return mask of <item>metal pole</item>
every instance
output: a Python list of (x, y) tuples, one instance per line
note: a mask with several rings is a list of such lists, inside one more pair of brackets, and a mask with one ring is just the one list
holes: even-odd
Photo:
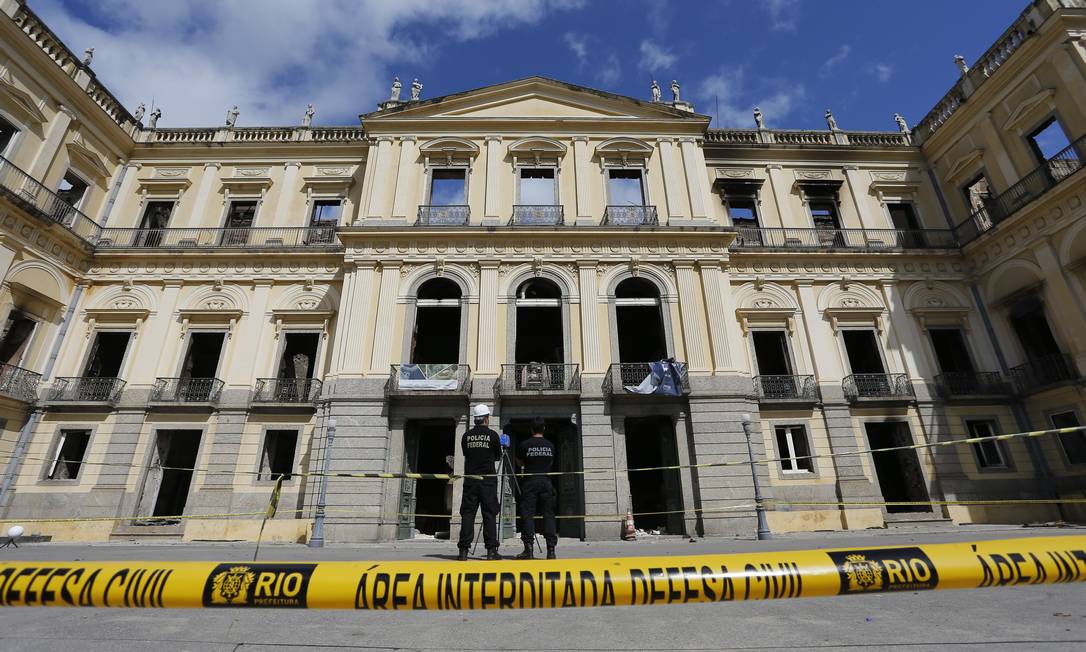
[(326, 429), (326, 439), (320, 484), (312, 535), (308, 543), (310, 548), (323, 548), (325, 543), (324, 532), (326, 499), (331, 455), (336, 427), (336, 419), (328, 419)]
[(751, 418), (750, 414), (742, 414), (742, 424), (746, 440), (752, 476), (754, 496), (756, 505), (757, 527), (757, 540), (768, 540), (773, 538), (768, 527), (765, 510), (755, 463), (753, 453), (751, 437)]

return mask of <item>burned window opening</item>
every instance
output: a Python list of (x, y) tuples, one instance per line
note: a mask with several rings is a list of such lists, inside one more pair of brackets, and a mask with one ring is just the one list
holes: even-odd
[(639, 169), (622, 169), (608, 169), (608, 204), (618, 206), (628, 205), (633, 206), (642, 206), (646, 204), (646, 199), (644, 189), (643, 171)]
[(86, 195), (89, 187), (86, 182), (69, 169), (62, 179), (58, 187), (57, 196), (62, 200), (71, 206), (78, 207)]
[(7, 120), (0, 116), (0, 155), (10, 158), (7, 152), (7, 149), (16, 136), (20, 131), (17, 127)]
[[(1086, 464), (1086, 432), (1080, 430), (1076, 432), (1062, 433), (1058, 435), (1060, 443), (1069, 464)], [(1052, 414), (1049, 418), (1053, 428), (1070, 428), (1082, 426), (1075, 411), (1066, 411)]]
[(639, 278), (628, 278), (617, 285), (615, 292), (615, 304), (616, 324), (620, 362), (650, 362), (664, 359), (668, 357), (659, 290), (652, 282)]
[(222, 244), (227, 246), (232, 245), (241, 245), (247, 243), (250, 235), (250, 231), (253, 225), (258, 204), (257, 200), (249, 200), (239, 201), (235, 200), (230, 202), (224, 226), (224, 231), (222, 237)]
[(467, 173), (466, 168), (436, 168), (431, 171), (431, 182), (429, 204), (435, 206), (455, 206), (467, 204), (466, 197)]
[(425, 282), (417, 291), (416, 310), (412, 340), (410, 362), (416, 364), (451, 364), (458, 363), (460, 359), (461, 327), (461, 291), (459, 285), (448, 279), (436, 278)]
[(3, 331), (0, 335), (0, 363), (16, 366), (20, 366), (28, 348), (37, 323), (27, 315), (17, 310), (12, 310), (8, 316)]
[(193, 332), (190, 336), (189, 347), (180, 374), (181, 378), (199, 378), (208, 379), (216, 377), (217, 372), (225, 337), (225, 332)]
[(564, 328), (561, 299), (561, 289), (554, 283), (546, 279), (536, 278), (525, 282), (518, 288), (516, 302), (516, 325), (514, 362), (519, 364), (532, 363), (560, 364), (564, 362)]
[(1010, 309), (1010, 322), (1023, 350), (1027, 359), (1032, 361), (1063, 354), (1051, 330), (1050, 325), (1045, 314), (1043, 302), (1037, 296), (1029, 296), (1018, 300)]
[(518, 169), (518, 204), (525, 205), (554, 205), (558, 203), (556, 174), (554, 168), (535, 168), (523, 167)]
[(940, 370), (945, 373), (973, 373), (975, 369), (969, 354), (962, 331), (958, 328), (929, 328), (928, 333)]
[(170, 201), (150, 201), (146, 205), (137, 236), (136, 246), (156, 247), (162, 242), (163, 238), (162, 230), (166, 228), (176, 202)]
[(842, 330), (842, 337), (845, 347), (850, 369), (853, 374), (886, 374), (875, 332), (871, 330), (850, 330)]
[(751, 332), (758, 374), (787, 376), (793, 374), (786, 332), (774, 330), (756, 330)]
[(56, 480), (67, 479), (72, 480), (77, 479), (82, 466), (89, 442), (90, 430), (62, 430), (58, 441), (54, 458), (47, 473), (47, 479)]
[[(140, 513), (146, 516), (159, 517), (180, 516), (184, 514), (194, 469), (196, 464), (202, 432), (198, 430), (159, 430), (156, 434), (152, 463), (148, 471), (141, 503)], [(161, 524), (162, 520), (145, 522), (149, 524)]]
[(268, 430), (265, 435), (258, 480), (269, 480), (274, 481), (279, 479), (290, 480), (292, 476), (298, 437), (298, 430)]
[(115, 378), (119, 377), (131, 336), (131, 332), (101, 331), (96, 333), (94, 342), (83, 373), (83, 377), (102, 378)]

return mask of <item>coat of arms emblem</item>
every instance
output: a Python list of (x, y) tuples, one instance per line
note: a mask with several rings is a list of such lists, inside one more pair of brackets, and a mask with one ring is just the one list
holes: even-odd
[(880, 562), (873, 560), (867, 560), (863, 554), (851, 554), (846, 557), (841, 569), (846, 573), (849, 584), (848, 591), (877, 591), (882, 589), (882, 570)]
[(213, 604), (244, 604), (247, 600), (249, 587), (257, 576), (249, 566), (234, 566), (215, 575), (212, 582), (211, 600)]

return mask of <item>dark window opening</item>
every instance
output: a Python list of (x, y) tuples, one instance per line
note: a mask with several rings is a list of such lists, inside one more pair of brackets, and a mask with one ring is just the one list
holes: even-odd
[(636, 528), (648, 531), (658, 531), (662, 534), (683, 534), (683, 493), (678, 469), (639, 471), (633, 469), (673, 466), (678, 465), (678, 454), (675, 428), (671, 418), (666, 416), (655, 417), (629, 418), (625, 419), (625, 443), (632, 509)]
[(517, 292), (516, 313), (515, 363), (541, 363), (560, 364), (564, 362), (564, 331), (561, 301), (561, 291), (556, 284), (546, 279), (537, 278), (527, 281), (521, 285)]
[(3, 331), (0, 335), (0, 363), (19, 367), (28, 348), (37, 322), (18, 310), (12, 310), (8, 316)]
[(461, 327), (461, 291), (459, 286), (451, 280), (438, 278), (429, 280), (419, 288), (417, 297), (415, 319), (411, 350), (410, 362), (416, 364), (456, 364), (460, 359)]
[(70, 206), (77, 207), (86, 194), (89, 185), (69, 170), (62, 179), (59, 185), (57, 192), (58, 197)]
[(1043, 163), (1055, 156), (1060, 152), (1070, 146), (1070, 142), (1060, 123), (1055, 117), (1051, 117), (1027, 136), (1027, 140), (1039, 163)]
[(466, 205), (466, 187), (467, 171), (463, 168), (440, 168), (432, 170), (431, 174), (430, 205), (440, 206)]
[[(562, 475), (549, 477), (557, 492), (555, 507), (557, 533), (559, 537), (583, 538), (583, 519), (573, 517), (583, 514), (583, 494), (581, 447), (577, 427), (568, 419), (547, 419), (545, 421), (545, 437), (555, 445), (555, 456), (551, 471), (564, 473)], [(518, 451), (520, 442), (531, 437), (529, 419), (513, 419), (504, 426), (503, 431), (510, 436), (511, 442), (510, 451)], [(518, 517), (516, 530), (521, 531), (521, 525)], [(541, 531), (541, 520), (536, 527), (537, 532)]]
[(789, 375), (793, 374), (789, 351), (786, 331), (765, 331), (759, 330), (751, 332), (758, 374), (763, 375)]
[(920, 226), (912, 203), (889, 203), (887, 207), (894, 228), (900, 230), (913, 231), (920, 230)]
[[(1058, 436), (1068, 462), (1072, 464), (1086, 464), (1086, 432), (1081, 431), (1058, 434)], [(1050, 415), (1050, 420), (1054, 428), (1072, 428), (1082, 425), (1074, 411), (1067, 411)]]
[(820, 200), (813, 200), (809, 202), (809, 211), (816, 229), (827, 230), (832, 230), (840, 228), (836, 203), (834, 201)]
[(226, 333), (220, 332), (195, 332), (191, 334), (188, 349), (180, 375), (184, 378), (215, 378)]
[(973, 373), (975, 369), (972, 361), (961, 329), (955, 328), (929, 328), (928, 332), (940, 370), (945, 373)]
[(15, 137), (19, 133), (19, 129), (2, 117), (0, 117), (0, 155), (8, 156), (8, 154), (6, 150)]
[[(184, 514), (194, 469), (196, 464), (202, 432), (198, 430), (160, 430), (156, 432), (155, 445), (140, 502), (139, 515), (158, 517), (180, 516)], [(152, 525), (162, 524), (163, 519), (142, 522)]]
[[(452, 474), (456, 437), (455, 425), (451, 423), (412, 420), (407, 423), (405, 430), (404, 470), (413, 473), (440, 474)], [(401, 502), (406, 523), (423, 534), (448, 538), (452, 508), (453, 482), (448, 480), (428, 479), (403, 479), (402, 484), (405, 500)], [(401, 538), (410, 538), (411, 532), (401, 532)]]
[(875, 332), (871, 330), (843, 330), (842, 334), (850, 369), (853, 374), (884, 374), (885, 370)]
[(1035, 296), (1019, 299), (1010, 309), (1010, 322), (1026, 356), (1031, 361), (1062, 354), (1062, 352), (1053, 335), (1044, 311), (1044, 306), (1040, 299)]
[(131, 337), (131, 332), (97, 332), (95, 339), (83, 373), (83, 377), (104, 378), (116, 378), (120, 376), (120, 372)]
[(47, 479), (57, 480), (62, 479), (76, 479), (81, 469), (88, 446), (91, 432), (87, 430), (62, 430), (57, 444), (56, 453), (47, 474)]
[(318, 347), (321, 335), (317, 333), (288, 333), (284, 337), (284, 345), (277, 372), (278, 381), (275, 386), (276, 398), (283, 401), (294, 401), (307, 398), (310, 391), (308, 380), (314, 377)]
[(292, 476), (295, 454), (297, 446), (298, 432), (294, 430), (267, 430), (265, 437), (258, 480), (290, 480)]
[(137, 235), (136, 246), (156, 247), (162, 242), (163, 236), (162, 229), (166, 229), (175, 203), (171, 201), (152, 201), (147, 203), (139, 228), (141, 232)]
[[(911, 449), (883, 450), (913, 445), (906, 423), (890, 423), (866, 423), (865, 427), (872, 452), (872, 457), (881, 493), (885, 501), (892, 503), (925, 502), (929, 501), (929, 496), (916, 451)], [(931, 505), (911, 505), (898, 504), (885, 506), (888, 513), (915, 512), (932, 512)]]
[(806, 432), (804, 426), (782, 426), (774, 428), (776, 437), (782, 472), (786, 473), (814, 473), (814, 467)]
[(557, 205), (557, 186), (554, 168), (519, 168), (519, 181), (518, 204), (525, 205)]
[(615, 310), (620, 362), (649, 362), (661, 360), (668, 357), (659, 291), (652, 282), (640, 278), (632, 278), (622, 281), (616, 288)]
[(759, 220), (756, 202), (752, 200), (728, 200), (726, 205), (729, 217), (731, 219), (734, 226), (752, 227), (756, 229), (759, 225)]
[(223, 232), (222, 245), (241, 245), (247, 243), (254, 220), (258, 201), (253, 200), (232, 201), (229, 206)]
[(646, 205), (643, 184), (643, 172), (638, 169), (610, 169), (608, 173), (608, 203), (612, 205), (624, 205), (641, 206)]
[(342, 212), (342, 200), (315, 200), (313, 204), (313, 208), (310, 222), (312, 226), (338, 226)]
[[(1000, 441), (990, 440), (972, 444), (979, 468), (1007, 468), (1006, 458)], [(998, 434), (995, 422), (990, 420), (970, 420), (965, 423), (971, 437), (989, 437)]]

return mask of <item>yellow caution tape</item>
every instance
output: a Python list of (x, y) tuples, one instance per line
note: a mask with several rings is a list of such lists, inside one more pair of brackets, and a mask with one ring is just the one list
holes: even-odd
[(0, 606), (47, 606), (209, 608), (431, 609), (435, 610), (581, 607), (716, 602), (1063, 583), (1086, 581), (1086, 535), (911, 546), (685, 556), (519, 561), (424, 562), (416, 561), (372, 562), (0, 562)]

